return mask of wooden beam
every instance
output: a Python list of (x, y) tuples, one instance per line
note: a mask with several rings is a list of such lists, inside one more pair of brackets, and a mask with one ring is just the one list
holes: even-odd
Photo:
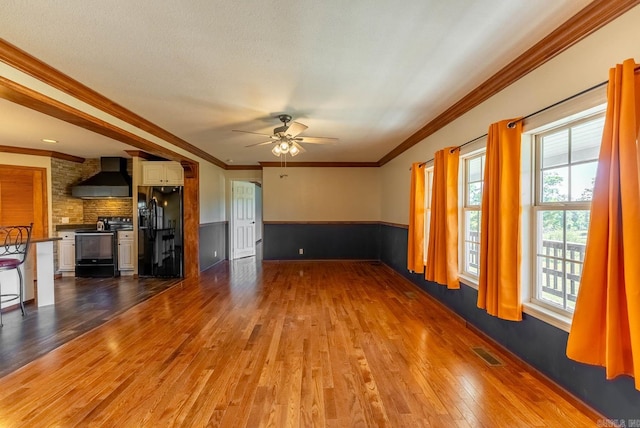
[(53, 67), (43, 62), (19, 48), (0, 38), (0, 61), (5, 63), (41, 81), (107, 113), (178, 147), (183, 149), (220, 167), (225, 168), (225, 163), (211, 155), (127, 109)]
[(126, 150), (124, 151), (132, 157), (138, 157), (146, 160), (157, 161), (164, 161), (168, 159), (164, 158), (139, 150)]
[(118, 127), (58, 101), (8, 79), (0, 75), (0, 97), (7, 100), (48, 115), (107, 137), (138, 148), (144, 151), (160, 155), (165, 158), (178, 161), (187, 160), (184, 156)]
[(185, 169), (183, 193), (183, 220), (184, 234), (183, 238), (184, 258), (184, 275), (185, 279), (196, 279), (200, 276), (199, 259), (199, 234), (200, 212), (199, 189), (199, 166), (197, 162), (188, 163), (188, 169)]

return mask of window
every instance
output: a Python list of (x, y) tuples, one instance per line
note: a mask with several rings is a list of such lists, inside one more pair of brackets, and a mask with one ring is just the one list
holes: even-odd
[(604, 123), (604, 116), (601, 114), (572, 122), (535, 135), (536, 152), (534, 213), (532, 217), (535, 243), (534, 286), (531, 300), (553, 310), (570, 315), (574, 310), (577, 293), (583, 266), (591, 202)]
[(432, 188), (433, 182), (433, 166), (425, 168), (425, 193), (424, 191), (425, 199), (424, 203), (425, 209), (424, 232), (424, 249), (423, 253), (425, 266), (426, 266), (427, 254), (428, 250), (429, 234), (430, 227), (431, 209)]
[(464, 174), (463, 231), (464, 240), (463, 245), (463, 261), (462, 272), (474, 278), (478, 278), (479, 272), (479, 251), (481, 220), (481, 208), (485, 161), (485, 152), (464, 158)]

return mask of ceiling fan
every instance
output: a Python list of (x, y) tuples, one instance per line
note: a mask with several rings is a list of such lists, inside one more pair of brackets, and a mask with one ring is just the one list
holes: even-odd
[(252, 144), (245, 147), (252, 147), (270, 144), (274, 144), (272, 152), (275, 156), (288, 155), (295, 156), (306, 151), (299, 143), (318, 144), (332, 144), (338, 141), (336, 138), (324, 137), (299, 136), (299, 134), (306, 130), (307, 126), (298, 122), (291, 122), (292, 117), (286, 114), (282, 114), (277, 116), (284, 125), (274, 128), (273, 134), (267, 134), (248, 131), (236, 130), (232, 131), (266, 136), (270, 138), (268, 141)]

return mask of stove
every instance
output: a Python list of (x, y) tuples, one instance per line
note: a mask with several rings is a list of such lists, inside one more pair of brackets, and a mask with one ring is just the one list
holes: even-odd
[(103, 222), (105, 226), (105, 231), (110, 232), (108, 231), (129, 230), (133, 230), (132, 217), (105, 216), (106, 217), (99, 217), (98, 220)]
[(104, 224), (105, 230), (89, 229), (77, 230), (75, 243), (76, 253), (76, 266), (75, 271), (77, 277), (112, 277), (118, 275), (117, 256), (117, 246), (116, 233), (120, 230), (133, 230), (132, 217), (99, 217), (99, 220)]

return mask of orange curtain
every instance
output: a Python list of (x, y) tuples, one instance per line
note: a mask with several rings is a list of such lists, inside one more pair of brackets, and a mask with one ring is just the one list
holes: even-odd
[(409, 224), (407, 266), (409, 271), (420, 273), (424, 272), (424, 225), (425, 207), (424, 203), (425, 193), (425, 174), (424, 166), (417, 163), (413, 163), (411, 170), (410, 205), (409, 214)]
[[(522, 313), (520, 297), (520, 264), (521, 258), (520, 215), (520, 194), (521, 144), (522, 122), (518, 119), (511, 119), (492, 124), (488, 131), (481, 215), (479, 285), (477, 306), (487, 311), (491, 315), (507, 320), (518, 321), (522, 319)], [(510, 129), (509, 123), (513, 124)]]
[(455, 147), (449, 147), (435, 153), (432, 191), (430, 228), (425, 275), (425, 279), (445, 285), (450, 289), (459, 289), (458, 270), (458, 177), (459, 149)]
[(591, 217), (584, 264), (573, 320), (567, 347), (567, 356), (577, 361), (605, 367), (608, 380), (624, 373), (634, 377), (636, 389), (640, 390), (640, 202), (638, 137), (640, 124), (640, 75), (634, 72), (637, 64), (630, 58), (609, 71), (608, 104), (591, 209)]

